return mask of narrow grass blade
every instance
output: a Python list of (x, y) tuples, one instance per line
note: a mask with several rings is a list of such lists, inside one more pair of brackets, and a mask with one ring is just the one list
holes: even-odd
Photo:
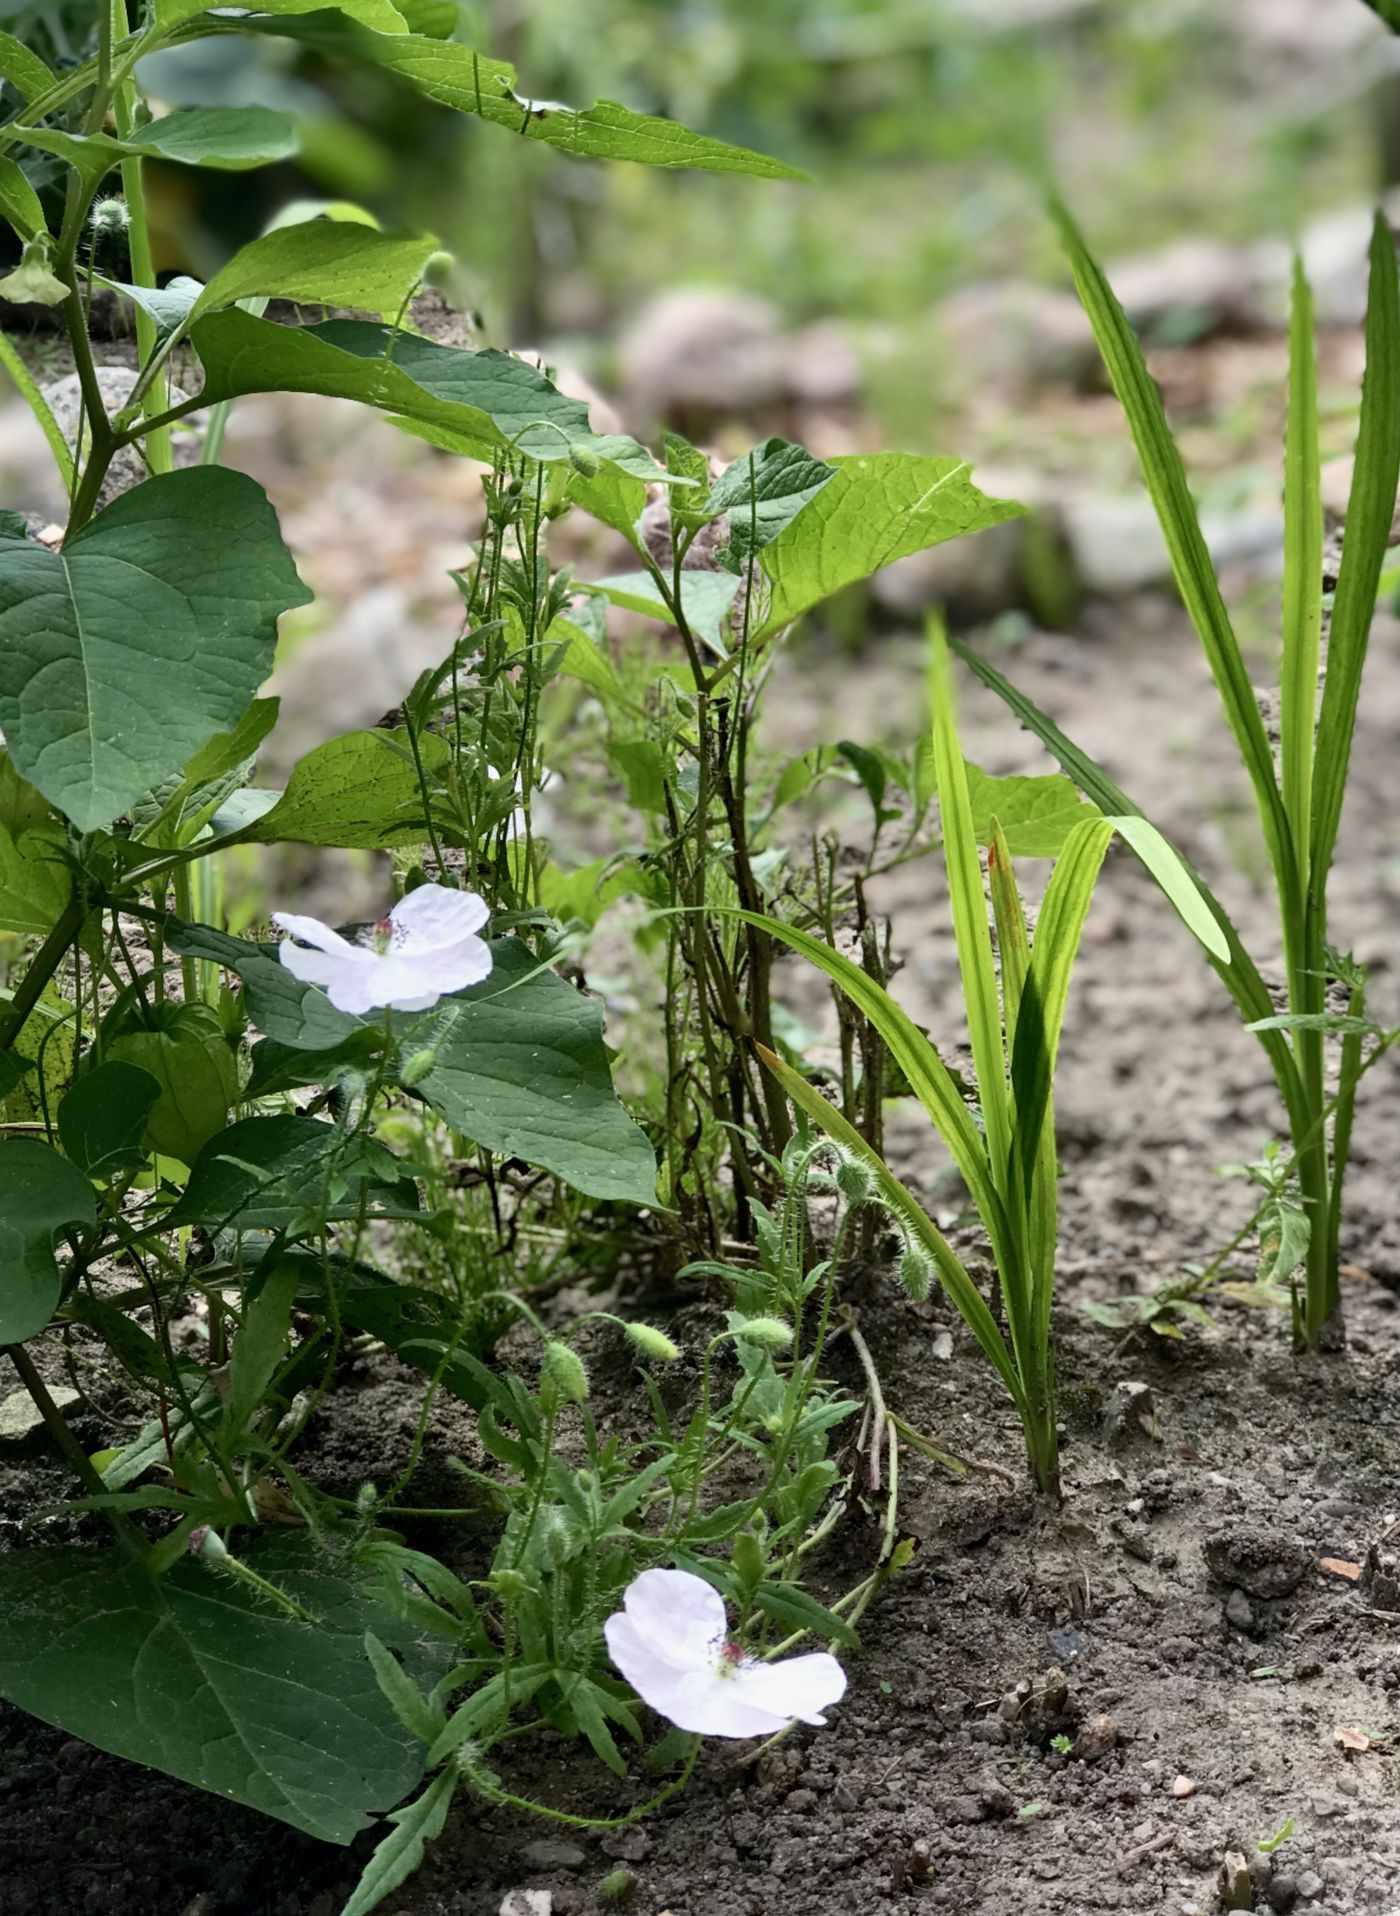
[(981, 863), (965, 765), (956, 730), (947, 639), (936, 623), (930, 622), (930, 698), (935, 767), (943, 844), (961, 978), (975, 1071), (994, 1179), (1005, 1170), (1010, 1142), (1010, 1104), (995, 963), (991, 943)]
[(866, 1162), (883, 1197), (933, 1258), (943, 1287), (998, 1372), (1019, 1409), (1023, 1402), (1023, 1392), (1012, 1356), (980, 1291), (954, 1251), (914, 1198), (855, 1129), (804, 1077), (761, 1045), (757, 1048), (765, 1065), (778, 1078), (793, 1103), (837, 1143)]
[[(1123, 819), (1146, 817), (1125, 792), (1032, 701), (976, 652), (953, 640), (953, 648), (974, 673), (1013, 711), (1023, 725), (1036, 735), (1085, 794), (1124, 831)], [(1210, 942), (1205, 945), (1206, 952), (1248, 1025), (1274, 1016), (1275, 1005), (1253, 961), (1243, 946), (1228, 915), (1187, 860), (1179, 860), (1222, 936), (1230, 957), (1225, 962)], [(1282, 1034), (1262, 1029), (1259, 1033), (1290, 1111), (1302, 1112), (1301, 1088), (1291, 1050)], [(1160, 885), (1161, 872), (1148, 867)]]
[(1400, 473), (1400, 303), (1393, 238), (1383, 217), (1378, 214), (1372, 240), (1366, 339), (1367, 353), (1353, 481), (1349, 501), (1318, 728), (1314, 783), (1311, 855), (1312, 889), (1320, 895), (1330, 866), (1338, 834), (1362, 674), (1381, 568), (1386, 550)]
[(787, 924), (735, 907), (726, 912), (766, 931), (816, 964), (874, 1025), (949, 1150), (997, 1250), (1006, 1230), (1000, 1196), (992, 1181), (984, 1141), (956, 1085), (931, 1042), (883, 987), (855, 964), (812, 935)]
[(1301, 260), (1295, 257), (1290, 324), (1290, 356), (1284, 487), (1285, 529), (1281, 690), (1281, 762), (1284, 805), (1290, 828), (1300, 891), (1305, 894), (1308, 882), (1311, 799), (1321, 633), (1323, 538), (1313, 304)]
[(988, 860), (988, 876), (996, 927), (1001, 980), (1002, 1014), (1008, 1053), (1013, 1053), (1017, 1018), (1024, 981), (1030, 965), (1030, 942), (1025, 916), (1005, 835), (999, 822), (993, 819)]
[(1200, 638), (1252, 784), (1281, 893), (1295, 886), (1287, 820), (1276, 780), (1271, 747), (1200, 527), (1178, 448), (1169, 429), (1158, 388), (1149, 373), (1128, 319), (1067, 212), (1055, 209), (1078, 289), (1114, 388), (1125, 412), (1136, 444), (1145, 481), (1162, 528), (1178, 588)]

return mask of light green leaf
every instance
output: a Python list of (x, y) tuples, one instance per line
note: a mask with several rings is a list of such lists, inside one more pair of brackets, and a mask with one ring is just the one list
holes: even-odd
[(0, 77), (11, 84), (26, 102), (46, 93), (57, 84), (56, 77), (41, 58), (18, 39), (6, 32), (0, 32)]
[(28, 542), (0, 540), (0, 726), (17, 769), (84, 832), (104, 828), (147, 791), (178, 770), (215, 734), (236, 725), (272, 663), (278, 614), (308, 600), (262, 489), (242, 474), (210, 466), (154, 477), (119, 497), (57, 553)]
[(289, 1260), (275, 1265), (265, 1277), (249, 1286), (242, 1322), (234, 1338), (229, 1369), (228, 1423), (231, 1430), (240, 1431), (258, 1408), (287, 1349), (290, 1335), (291, 1314), (297, 1291), (298, 1273), (296, 1265)]
[(92, 184), (125, 159), (150, 157), (181, 164), (233, 171), (250, 170), (291, 156), (299, 146), (295, 123), (287, 114), (256, 106), (229, 108), (212, 107), (173, 112), (135, 129), (123, 139), (105, 133), (79, 134), (52, 127), (13, 126), (6, 130), (25, 144), (58, 155)]
[(312, 1624), (294, 1620), (246, 1586), (186, 1557), (159, 1578), (119, 1554), (84, 1547), (30, 1548), (0, 1558), (0, 1696), (89, 1743), (280, 1819), (322, 1841), (345, 1844), (416, 1785), (422, 1771), (422, 1748), (398, 1725), (363, 1652), (365, 1628), (399, 1647), (416, 1667), (432, 1668), (389, 1609), (374, 1600), (375, 1580), (311, 1540), (277, 1538), (248, 1547), (247, 1561), (316, 1618)]
[(45, 216), (42, 205), (35, 190), (17, 162), (7, 156), (0, 156), (0, 213), (24, 241), (46, 228)]
[(1317, 732), (1310, 882), (1315, 893), (1321, 895), (1334, 853), (1340, 823), (1362, 677), (1382, 565), (1385, 559), (1400, 476), (1400, 298), (1393, 238), (1383, 213), (1377, 215), (1372, 237), (1366, 334), (1367, 356), (1352, 485), (1349, 497)]
[(74, 1165), (37, 1139), (21, 1138), (0, 1142), (0, 1345), (22, 1342), (42, 1330), (60, 1301), (61, 1279), (53, 1254), (54, 1235), (64, 1226), (95, 1223), (95, 1196), (87, 1177)]
[(574, 156), (774, 178), (801, 179), (801, 173), (777, 159), (692, 132), (674, 122), (634, 112), (616, 102), (600, 101), (581, 111), (556, 102), (529, 99), (518, 91), (514, 68), (457, 43), (415, 35), (373, 34), (328, 12), (310, 18), (251, 21), (253, 30), (291, 37), (325, 52), (376, 65), (398, 74), (424, 95), (459, 112), (476, 114), (520, 137), (554, 146)]
[(125, 1029), (106, 1039), (105, 1057), (142, 1068), (159, 1082), (160, 1094), (149, 1116), (146, 1137), (148, 1148), (191, 1165), (205, 1144), (223, 1128), (230, 1107), (238, 1096), (238, 1067), (215, 1010), (210, 1005), (164, 1000), (150, 1005), (141, 1015), (139, 1028)]
[[(277, 228), (248, 243), (208, 282), (191, 310), (191, 323), (245, 298), (259, 296), (322, 304), (340, 304), (377, 312), (396, 313), (421, 276), (438, 242), (431, 236), (386, 234), (354, 222), (315, 218), (297, 225)], [(264, 324), (251, 314), (243, 316), (254, 324)]]
[[(406, 731), (367, 730), (340, 735), (313, 749), (296, 763), (284, 793), (244, 830), (247, 838), (264, 843), (289, 841), (339, 847), (381, 849), (387, 846), (425, 840), (424, 802)], [(448, 744), (435, 733), (422, 733), (418, 743), (430, 795), (439, 788), (452, 759)]]
[(1192, 933), (1219, 964), (1228, 966), (1232, 960), (1231, 944), (1189, 866), (1156, 826), (1141, 815), (1114, 815), (1109, 821), (1139, 857)]
[(613, 1089), (600, 1005), (539, 964), (517, 939), (492, 940), (494, 971), (486, 981), (424, 1015), (413, 1031), (412, 1046), (436, 1051), (434, 1065), (414, 1088), (454, 1129), (484, 1148), (551, 1171), (587, 1195), (647, 1206), (655, 1204), (655, 1158), (645, 1134), (628, 1115)]
[(771, 583), (771, 597), (753, 636), (767, 637), (846, 586), (867, 578), (896, 559), (1023, 514), (1019, 504), (988, 499), (971, 482), (967, 462), (894, 453), (836, 458), (836, 473), (761, 554), (761, 569)]
[(614, 707), (626, 707), (629, 703), (608, 652), (577, 625), (562, 616), (553, 620), (545, 635), (545, 646), (557, 643), (563, 646), (563, 655), (554, 669), (560, 674), (577, 680)]
[(1280, 743), (1283, 796), (1301, 888), (1306, 891), (1310, 856), (1311, 796), (1317, 708), (1323, 581), (1323, 511), (1321, 494), (1313, 304), (1301, 260), (1295, 256), (1290, 321), (1289, 380), (1285, 468), (1285, 528)]
[(986, 846), (991, 844), (993, 821), (1001, 823), (1010, 852), (1017, 857), (1057, 857), (1069, 833), (1080, 823), (1096, 814), (1098, 809), (1082, 797), (1070, 780), (1060, 775), (993, 777), (969, 761), (966, 766), (969, 795), (975, 832), (979, 843)]
[(739, 574), (755, 552), (769, 545), (835, 475), (835, 468), (811, 455), (803, 446), (773, 437), (750, 453), (734, 460), (710, 490), (705, 510), (708, 518), (724, 512), (728, 515), (729, 540), (723, 556), (727, 568)]
[[(723, 636), (724, 623), (738, 593), (740, 581), (735, 575), (722, 571), (684, 570), (681, 575), (681, 608), (692, 631), (724, 656)], [(638, 571), (593, 581), (578, 581), (581, 589), (602, 594), (615, 605), (670, 624), (674, 623), (652, 576)]]
[(44, 935), (55, 923), (70, 895), (73, 879), (61, 856), (66, 848), (66, 833), (57, 821), (49, 820), (13, 838), (6, 828), (0, 825), (0, 930), (33, 935)]
[(161, 1084), (154, 1075), (132, 1063), (109, 1060), (82, 1073), (60, 1101), (56, 1125), (65, 1154), (91, 1178), (107, 1178), (139, 1168), (145, 1157), (143, 1142), (151, 1112), (161, 1094)]

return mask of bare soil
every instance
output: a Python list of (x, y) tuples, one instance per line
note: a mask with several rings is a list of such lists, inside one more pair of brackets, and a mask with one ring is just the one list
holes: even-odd
[[(1219, 1907), (1216, 1876), (1227, 1850), (1252, 1860), (1258, 1909), (1400, 1916), (1400, 1620), (1382, 1593), (1320, 1568), (1322, 1558), (1360, 1563), (1400, 1509), (1400, 1210), (1395, 1201), (1400, 1083), (1384, 1064), (1363, 1087), (1345, 1247), (1349, 1350), (1333, 1358), (1295, 1358), (1285, 1314), (1216, 1301), (1214, 1334), (1128, 1343), (1088, 1321), (1081, 1304), (1152, 1287), (1227, 1242), (1250, 1203), (1216, 1168), (1252, 1156), (1280, 1121), (1266, 1062), (1192, 944), (1133, 861), (1115, 854), (1103, 881), (1075, 980), (1059, 1085), (1063, 1251), (1058, 1319), (1065, 1432), (1065, 1503), (1053, 1510), (982, 1472), (960, 1481), (907, 1455), (899, 1517), (918, 1554), (866, 1618), (848, 1695), (826, 1731), (801, 1731), (755, 1766), (740, 1746), (709, 1746), (690, 1792), (639, 1829), (603, 1837), (462, 1802), (420, 1874), (386, 1906), (391, 1916), (495, 1916), (510, 1889), (549, 1890), (555, 1916), (585, 1916), (619, 1859), (636, 1874), (633, 1908), (652, 1916), (1076, 1915), (1112, 1910), (1200, 1916)], [(336, 1916), (373, 1837), (349, 1854), (85, 1747), (8, 1707), (0, 1707), (0, 1914), (10, 1916)], [(1199, 863), (1260, 953), (1277, 949), (1237, 771), (1194, 638), (1164, 600), (1093, 609), (1076, 634), (1028, 638), (1009, 669)], [(1376, 626), (1334, 894), (1334, 936), (1372, 966), (1376, 1014), (1396, 1018), (1400, 821), (1394, 802), (1400, 627), (1384, 616)], [(890, 1403), (951, 1450), (1021, 1472), (1015, 1423), (970, 1340), (937, 1300), (918, 1308), (885, 1276), (860, 1312)], [(788, 663), (773, 695), (774, 723), (794, 750), (827, 736), (834, 701), (847, 737), (879, 739), (893, 711), (915, 717), (920, 667), (914, 644), (892, 637), (856, 659), (808, 649)], [(876, 902), (893, 914), (901, 996), (953, 1051), (959, 1005), (941, 873), (927, 860), (881, 880)], [(304, 1466), (331, 1487), (383, 1474), (410, 1443), (415, 1384), (380, 1361), (330, 1403)], [(630, 1800), (589, 1757), (548, 1750), (522, 1755), (511, 1782), (565, 1810), (613, 1815)], [(20, 1515), (63, 1494), (63, 1475), (40, 1448), (0, 1454), (0, 1544), (15, 1542)], [(965, 688), (966, 747), (991, 771), (1045, 768), (990, 698)], [(897, 1113), (890, 1128), (898, 1164), (941, 1218), (955, 1219), (957, 1198), (917, 1111)], [(874, 1513), (836, 1536), (816, 1575), (832, 1595), (863, 1577), (877, 1548)], [(434, 1425), (424, 1471), (470, 1441), (469, 1418), (449, 1405)], [(822, 1003), (799, 968), (782, 967), (782, 995), (813, 1020)], [(1117, 1414), (1128, 1382), (1149, 1386), (1152, 1416)], [(860, 1382), (849, 1350), (838, 1343), (832, 1361)], [(1290, 1829), (1271, 1857), (1257, 1845)]]

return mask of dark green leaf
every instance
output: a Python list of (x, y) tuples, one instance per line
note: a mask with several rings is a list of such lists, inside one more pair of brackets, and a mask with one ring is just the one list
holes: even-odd
[(326, 1220), (358, 1216), (363, 1201), (367, 1215), (414, 1215), (418, 1209), (416, 1186), (398, 1159), (371, 1138), (349, 1134), (332, 1124), (313, 1118), (290, 1115), (246, 1118), (219, 1133), (195, 1159), (186, 1190), (165, 1221), (172, 1226), (199, 1223), (220, 1228), (236, 1220), (241, 1228), (291, 1232)]
[(60, 1300), (61, 1280), (52, 1250), (55, 1233), (66, 1225), (95, 1223), (95, 1193), (81, 1170), (40, 1141), (26, 1138), (0, 1142), (0, 1345), (21, 1342), (43, 1329)]
[(159, 1078), (134, 1063), (109, 1060), (80, 1075), (59, 1104), (57, 1126), (64, 1151), (89, 1177), (105, 1179), (140, 1167), (145, 1155), (142, 1144), (150, 1116), (162, 1089)]

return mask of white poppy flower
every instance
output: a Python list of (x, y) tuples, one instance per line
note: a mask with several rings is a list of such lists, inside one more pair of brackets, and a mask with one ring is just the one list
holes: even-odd
[(690, 1572), (660, 1568), (644, 1571), (627, 1587), (623, 1610), (610, 1617), (604, 1627), (610, 1657), (646, 1703), (684, 1731), (735, 1738), (771, 1735), (797, 1719), (820, 1726), (826, 1721), (821, 1712), (842, 1698), (847, 1677), (835, 1657), (825, 1652), (800, 1656), (775, 1664), (752, 1659), (729, 1637), (723, 1599), (706, 1581)]
[(274, 912), (272, 922), (291, 936), (280, 947), (281, 963), (299, 980), (324, 987), (334, 1008), (360, 1015), (378, 1007), (417, 1012), (432, 1007), (441, 996), (483, 981), (493, 968), (490, 948), (477, 934), (486, 923), (489, 909), (478, 895), (427, 883), (410, 892), (380, 921), (352, 942), (315, 918), (293, 913)]

